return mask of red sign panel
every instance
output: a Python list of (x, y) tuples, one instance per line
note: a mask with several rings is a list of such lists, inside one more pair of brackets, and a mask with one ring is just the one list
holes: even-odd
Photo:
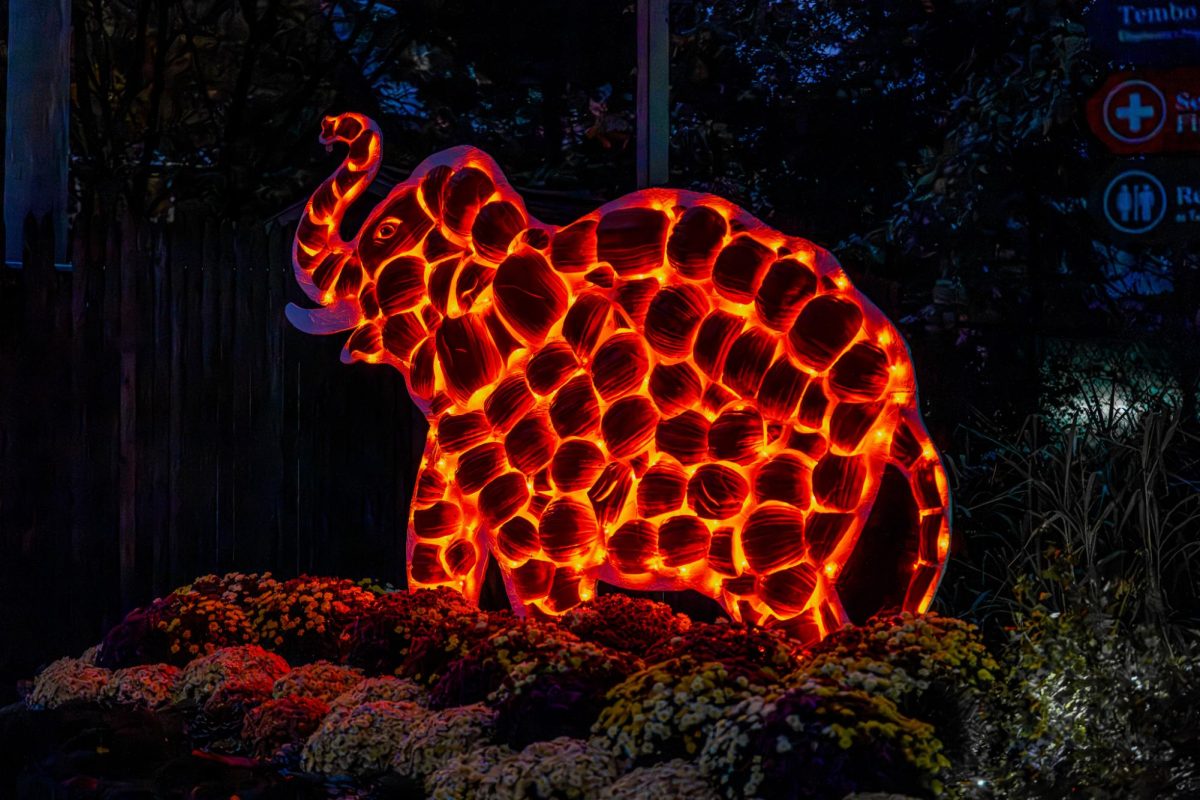
[(1113, 74), (1088, 101), (1088, 120), (1092, 131), (1112, 152), (1120, 154), (1181, 152), (1200, 150), (1200, 68), (1182, 68), (1173, 70), (1126, 72)]

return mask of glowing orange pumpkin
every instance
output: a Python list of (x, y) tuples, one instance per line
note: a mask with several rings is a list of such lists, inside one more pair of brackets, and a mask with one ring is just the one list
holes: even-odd
[(887, 605), (926, 610), (943, 571), (949, 542), (947, 485), (943, 469), (920, 419), (911, 360), (897, 331), (870, 301), (854, 289), (830, 253), (801, 238), (784, 236), (719, 197), (664, 188), (633, 193), (561, 228), (534, 221), (490, 157), (462, 146), (428, 158), (373, 211), (352, 242), (338, 236), (344, 212), (374, 178), (382, 157), (379, 129), (363, 115), (326, 118), (320, 141), (350, 147), (342, 166), (316, 190), (298, 227), (294, 248), (295, 276), (320, 309), (288, 308), (291, 322), (311, 333), (351, 332), (342, 359), (392, 364), (404, 375), (431, 428), (412, 503), (406, 564), (411, 587), (450, 585), (476, 601), (488, 559), (497, 558), (514, 609), (559, 614), (592, 596), (597, 579), (632, 589), (694, 589), (719, 601), (735, 619), (783, 626), (809, 640)]

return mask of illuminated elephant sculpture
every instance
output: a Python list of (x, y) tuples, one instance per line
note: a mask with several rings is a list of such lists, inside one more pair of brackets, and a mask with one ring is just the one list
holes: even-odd
[(720, 602), (734, 619), (783, 627), (806, 641), (888, 606), (925, 611), (943, 572), (949, 541), (949, 500), (944, 470), (919, 417), (913, 368), (905, 343), (883, 314), (853, 287), (830, 253), (801, 238), (782, 235), (720, 197), (686, 191), (653, 188), (627, 195), (562, 228), (533, 220), (490, 156), (470, 147), (456, 147), (427, 159), (374, 210), (351, 242), (339, 237), (343, 214), (374, 178), (382, 158), (379, 128), (363, 115), (347, 114), (324, 120), (321, 142), (349, 146), (344, 162), (308, 202), (293, 245), (295, 276), (319, 309), (288, 308), (290, 321), (310, 334), (351, 331), (342, 360), (391, 364), (404, 375), (411, 395), (428, 416), (430, 433), (413, 496), (407, 540), (408, 579), (411, 587), (452, 586), (476, 602), (489, 557), (496, 557), (514, 610), (558, 614), (593, 596), (597, 580), (639, 591), (693, 589)]

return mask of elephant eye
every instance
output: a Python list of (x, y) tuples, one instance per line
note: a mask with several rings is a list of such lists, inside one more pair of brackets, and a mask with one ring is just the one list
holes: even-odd
[(388, 218), (380, 223), (376, 229), (374, 237), (377, 241), (380, 241), (388, 239), (395, 235), (399, 228), (399, 221), (393, 218)]

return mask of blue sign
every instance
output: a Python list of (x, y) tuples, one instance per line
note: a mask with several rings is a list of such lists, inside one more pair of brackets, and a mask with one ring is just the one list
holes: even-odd
[(1106, 185), (1103, 200), (1103, 212), (1108, 223), (1119, 232), (1129, 234), (1143, 234), (1154, 230), (1163, 220), (1167, 205), (1166, 191), (1161, 181), (1153, 175), (1142, 170), (1130, 169), (1119, 173)]
[(1094, 49), (1121, 63), (1164, 66), (1187, 65), (1200, 62), (1200, 0), (1097, 0), (1087, 14), (1086, 23)]
[(1104, 227), (1109, 238), (1136, 241), (1175, 241), (1188, 239), (1200, 241), (1200, 165), (1189, 159), (1156, 159), (1151, 161), (1118, 163), (1103, 175), (1089, 199), (1089, 208)]

